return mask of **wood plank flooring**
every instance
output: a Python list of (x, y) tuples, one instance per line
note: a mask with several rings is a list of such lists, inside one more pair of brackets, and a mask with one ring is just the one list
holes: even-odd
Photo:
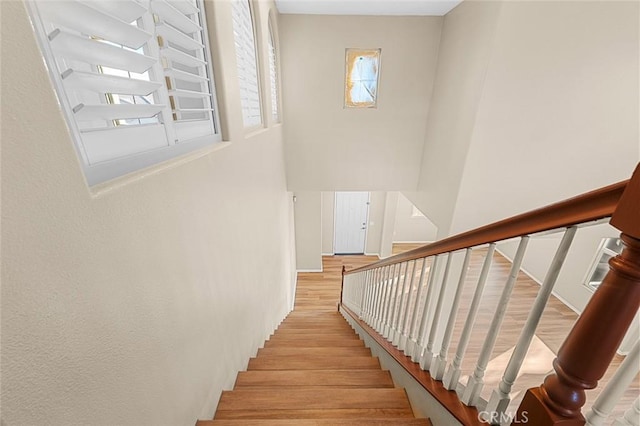
[(247, 370), (239, 373), (233, 390), (223, 392), (213, 420), (199, 421), (197, 426), (234, 425), (319, 425), (430, 425), (429, 419), (416, 419), (404, 389), (394, 387), (390, 373), (381, 369), (379, 362), (337, 310), (340, 291), (341, 271), (343, 262), (350, 268), (376, 261), (376, 257), (340, 256), (340, 262), (326, 262), (324, 273), (299, 273), (295, 307), (249, 363)]

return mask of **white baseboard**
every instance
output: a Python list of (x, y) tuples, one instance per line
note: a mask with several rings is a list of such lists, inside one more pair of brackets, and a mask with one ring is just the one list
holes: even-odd
[(395, 243), (404, 244), (426, 244), (433, 243), (433, 241), (393, 241), (392, 244), (397, 244)]
[(365, 252), (364, 254), (367, 256), (377, 256), (379, 260), (380, 258), (380, 254), (378, 253), (371, 253)]
[(323, 272), (323, 269), (321, 268), (316, 268), (312, 269), (297, 269), (297, 270), (298, 273), (303, 272), (301, 273), (316, 272)]
[(330, 253), (321, 253), (322, 256), (333, 256), (336, 254), (332, 252)]

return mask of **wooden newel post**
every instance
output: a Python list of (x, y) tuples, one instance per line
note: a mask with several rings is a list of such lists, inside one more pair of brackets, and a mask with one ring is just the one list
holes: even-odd
[(340, 306), (343, 302), (343, 301), (344, 282), (346, 269), (345, 265), (342, 265), (341, 276), (341, 285), (340, 298), (338, 304), (338, 311), (340, 311)]
[(526, 419), (529, 424), (538, 426), (555, 425), (585, 425), (585, 420), (581, 413), (581, 409), (585, 402), (585, 390), (595, 388), (604, 374), (635, 315), (640, 305), (640, 165), (635, 171), (611, 219), (611, 225), (620, 230), (624, 248), (620, 255), (610, 260), (610, 270), (580, 316), (562, 345), (553, 364), (555, 373), (547, 376), (540, 387), (528, 390), (520, 406), (512, 424), (522, 424)]

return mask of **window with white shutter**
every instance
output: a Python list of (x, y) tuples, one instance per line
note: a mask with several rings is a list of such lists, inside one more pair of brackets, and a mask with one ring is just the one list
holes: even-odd
[(254, 32), (253, 20), (249, 0), (234, 0), (233, 5), (233, 13), (232, 18), (240, 91), (244, 127), (254, 127), (262, 124), (259, 87), (256, 46)]
[(214, 143), (221, 140), (203, 5), (201, 0), (34, 0), (29, 3), (35, 29), (57, 93), (84, 165), (85, 175), (90, 185), (102, 182)]
[(280, 122), (279, 109), (279, 90), (278, 83), (277, 60), (276, 45), (271, 24), (269, 20), (269, 38), (268, 42), (269, 58), (269, 65), (271, 96), (272, 117), (274, 122)]

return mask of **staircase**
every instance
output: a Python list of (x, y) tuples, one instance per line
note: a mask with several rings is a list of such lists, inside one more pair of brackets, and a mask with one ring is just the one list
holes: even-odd
[[(381, 369), (380, 364), (341, 315), (336, 312), (335, 304), (330, 308), (331, 300), (339, 298), (339, 286), (335, 286), (335, 279), (339, 279), (340, 273), (327, 273), (299, 280), (295, 310), (291, 312), (248, 365), (247, 371), (239, 373), (233, 390), (223, 392), (213, 420), (199, 421), (196, 426), (255, 425), (376, 425), (383, 424), (406, 425), (430, 425), (429, 419), (415, 419), (405, 389), (395, 388), (389, 372)], [(343, 262), (338, 258), (330, 258), (325, 272), (337, 269), (331, 262)], [(338, 291), (333, 295), (328, 294), (330, 288)]]

